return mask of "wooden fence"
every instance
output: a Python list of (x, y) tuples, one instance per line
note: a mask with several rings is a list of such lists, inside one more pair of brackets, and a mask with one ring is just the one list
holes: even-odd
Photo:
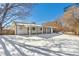
[(14, 30), (9, 30), (11, 29), (5, 30), (7, 29), (3, 30), (2, 31), (2, 35), (14, 35), (15, 34)]

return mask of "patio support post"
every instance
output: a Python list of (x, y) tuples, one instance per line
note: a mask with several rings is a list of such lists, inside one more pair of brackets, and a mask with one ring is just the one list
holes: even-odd
[(46, 35), (47, 33), (47, 26), (46, 28)]
[(38, 26), (36, 26), (36, 33), (38, 36)]
[(51, 26), (51, 35), (53, 32), (53, 28)]
[(42, 35), (43, 33), (43, 26), (42, 28)]
[(29, 37), (31, 34), (31, 27), (29, 25)]

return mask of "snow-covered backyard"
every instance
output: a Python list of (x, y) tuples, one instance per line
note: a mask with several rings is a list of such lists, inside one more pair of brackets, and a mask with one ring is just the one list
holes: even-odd
[(4, 55), (9, 56), (79, 56), (79, 37), (78, 36), (68, 35), (63, 34), (59, 35), (53, 34), (54, 35), (47, 34), (45, 35), (36, 35), (32, 36), (20, 35), (1, 35), (0, 38), (0, 55), (3, 56), (1, 55), (6, 56)]

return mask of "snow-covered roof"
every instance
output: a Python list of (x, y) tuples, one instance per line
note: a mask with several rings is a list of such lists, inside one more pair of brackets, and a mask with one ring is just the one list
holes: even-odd
[(37, 25), (39, 24), (30, 23), (20, 22), (16, 22), (15, 21), (16, 25), (21, 25), (32, 26), (43, 26), (41, 25)]
[(15, 25), (20, 25), (31, 26), (35, 26), (44, 27), (53, 28), (50, 26), (46, 26), (40, 25), (33, 23), (29, 23), (21, 22), (17, 22), (13, 21), (17, 24)]

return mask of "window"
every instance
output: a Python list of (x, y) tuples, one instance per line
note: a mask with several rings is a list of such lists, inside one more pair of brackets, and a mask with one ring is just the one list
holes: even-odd
[(33, 27), (32, 30), (35, 30), (35, 27)]
[(42, 28), (39, 29), (42, 30)]

